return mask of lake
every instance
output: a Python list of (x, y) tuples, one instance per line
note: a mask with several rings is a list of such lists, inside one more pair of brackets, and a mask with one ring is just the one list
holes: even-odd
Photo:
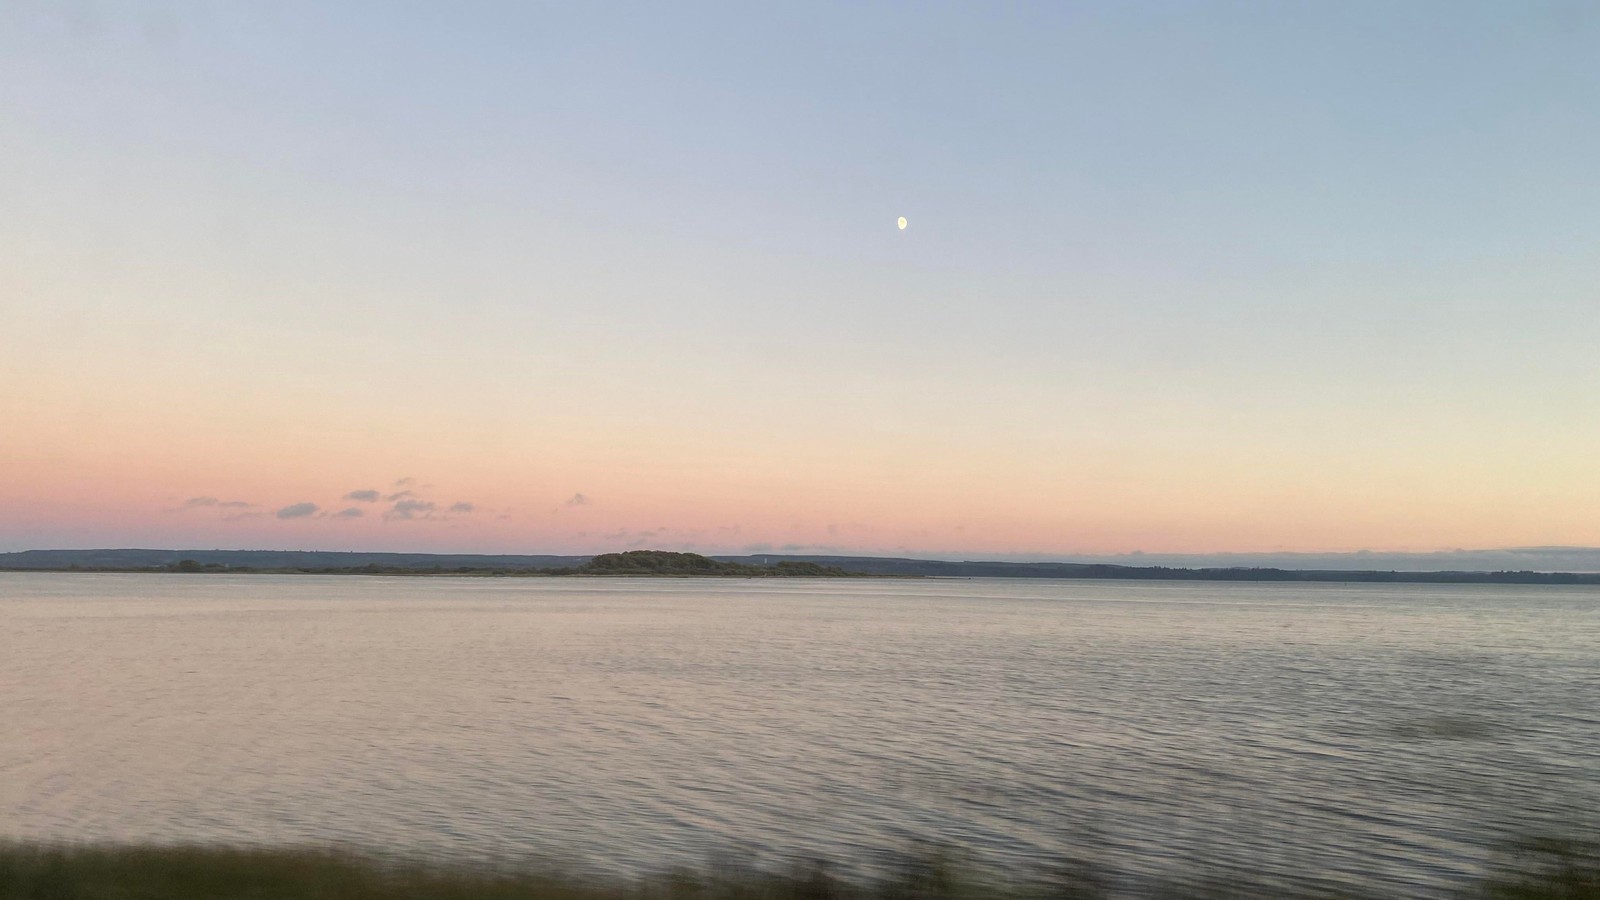
[(0, 838), (259, 843), (345, 842), (387, 851), (466, 858), (552, 856), (605, 872), (643, 872), (735, 850), (769, 861), (810, 853), (864, 866), (919, 841), (948, 842), (1013, 872), (1070, 853), (1090, 854), (1133, 878), (1208, 862), (1434, 893), (1472, 874), (1506, 835), (1594, 824), (1600, 805), (1600, 588), (988, 580), (752, 580), (412, 578), (11, 573), (0, 579)]

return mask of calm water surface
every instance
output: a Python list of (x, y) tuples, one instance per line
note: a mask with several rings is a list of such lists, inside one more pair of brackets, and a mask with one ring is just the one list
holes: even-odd
[(1357, 883), (1403, 885), (1425, 895), (1472, 873), (1506, 832), (1592, 823), (1600, 806), (1600, 590), (1575, 588), (972, 581), (506, 579), (0, 574), (0, 837), (289, 843), (341, 841), (392, 850), (462, 856), (555, 855), (611, 871), (655, 869), (739, 847), (768, 860), (799, 851), (866, 863), (917, 840), (951, 841), (1011, 867), (1086, 848), (1134, 877), (1219, 859), (1273, 872), (1316, 870)]

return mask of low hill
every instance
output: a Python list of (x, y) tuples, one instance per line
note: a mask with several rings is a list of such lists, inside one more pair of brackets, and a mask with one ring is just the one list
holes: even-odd
[(855, 574), (836, 566), (826, 566), (814, 562), (783, 560), (773, 565), (753, 565), (713, 559), (694, 553), (640, 550), (600, 555), (575, 568), (575, 574), (589, 575), (698, 576), (788, 577), (825, 577)]

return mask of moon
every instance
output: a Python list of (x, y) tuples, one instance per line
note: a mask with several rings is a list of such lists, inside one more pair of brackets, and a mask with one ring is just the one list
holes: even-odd
[(907, 227), (907, 222), (906, 218), (902, 216), (898, 218), (898, 222), (897, 222), (899, 230), (905, 230)]

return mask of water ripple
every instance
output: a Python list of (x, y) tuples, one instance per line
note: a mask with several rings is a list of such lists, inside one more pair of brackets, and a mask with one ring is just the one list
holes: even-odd
[(1331, 885), (1400, 887), (1428, 895), (1470, 876), (1507, 833), (1592, 820), (1600, 787), (1600, 591), (1559, 588), (974, 581), (782, 582), (0, 575), (0, 837), (348, 843), (423, 854), (493, 857), (552, 854), (616, 873), (652, 869), (739, 849), (758, 859), (817, 853), (866, 867), (912, 842), (954, 842), (1011, 871), (1090, 851), (1131, 878), (1168, 875), (1197, 860), (1280, 879), (1320, 871)]

